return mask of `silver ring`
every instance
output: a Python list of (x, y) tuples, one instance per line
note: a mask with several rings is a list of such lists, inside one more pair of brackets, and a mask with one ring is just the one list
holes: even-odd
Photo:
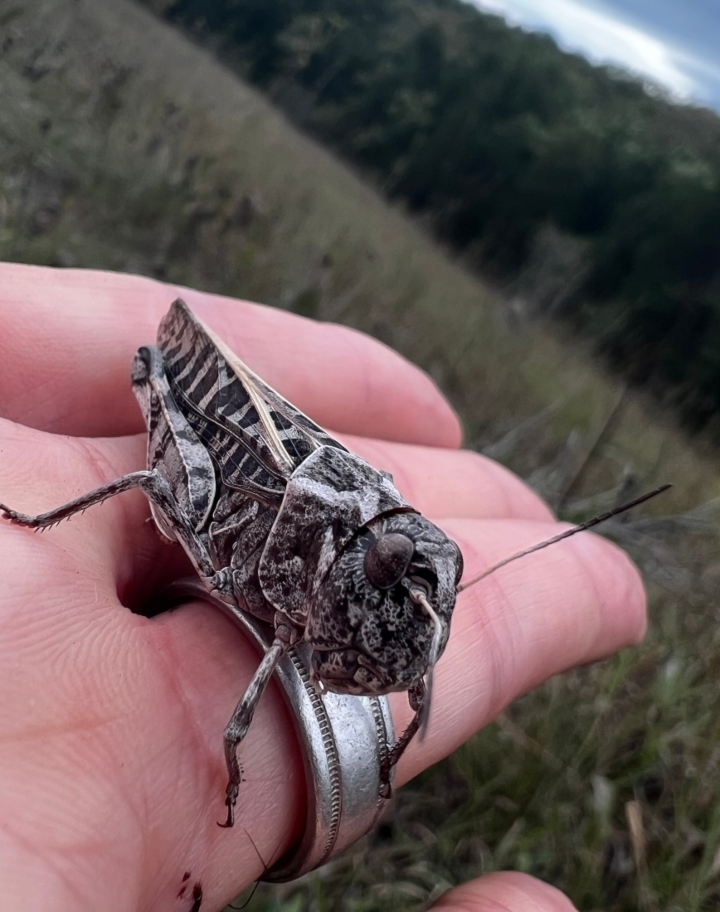
[[(299, 642), (281, 661), (276, 672), (292, 717), (303, 760), (307, 787), (307, 817), (305, 831), (299, 843), (263, 874), (262, 881), (287, 882), (321, 866), (365, 835), (375, 824), (388, 802), (381, 795), (380, 769), (395, 740), (388, 699), (384, 696), (362, 697), (329, 693), (320, 694), (310, 681), (309, 645)], [(164, 594), (176, 603), (179, 597), (199, 598), (220, 608), (250, 635), (265, 652), (273, 641), (273, 631), (269, 626), (210, 595), (198, 580), (190, 579), (171, 584)]]

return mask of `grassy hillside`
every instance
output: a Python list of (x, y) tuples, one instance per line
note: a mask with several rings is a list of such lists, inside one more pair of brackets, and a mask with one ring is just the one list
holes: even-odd
[(562, 51), (550, 36), (520, 29), (462, 0), (152, 0), (145, 0), (198, 38), (260, 88), (294, 120), (345, 159), (359, 164), (389, 197), (411, 206), (434, 232), (484, 275), (515, 284), (534, 311), (561, 319), (605, 354), (615, 373), (676, 408), (689, 428), (713, 431), (720, 408), (720, 371), (716, 355), (720, 342), (720, 118), (712, 112), (681, 104), (615, 67), (593, 65), (581, 55)]
[[(515, 705), (505, 718), (400, 796), (385, 828), (346, 861), (298, 886), (259, 891), (252, 903), (256, 909), (412, 909), (441, 887), (500, 866), (529, 870), (565, 888), (582, 909), (710, 909), (718, 899), (720, 828), (713, 800), (720, 734), (711, 675), (720, 658), (713, 600), (720, 568), (706, 531), (717, 524), (711, 501), (719, 492), (716, 456), (690, 448), (671, 423), (602, 375), (585, 352), (523, 318), (522, 308), (501, 306), (490, 290), (456, 266), (398, 211), (392, 211), (351, 172), (294, 130), (257, 95), (203, 52), (126, 0), (0, 0), (0, 259), (127, 270), (249, 298), (358, 327), (379, 336), (431, 372), (463, 415), (468, 441), (523, 473), (569, 516), (583, 515), (613, 500), (615, 489), (671, 480), (677, 487), (648, 513), (688, 513), (682, 522), (619, 523), (613, 531), (643, 563), (655, 595), (653, 632), (644, 648), (556, 680)], [(646, 854), (636, 866), (627, 816), (640, 808)], [(418, 810), (433, 825), (420, 827)]]

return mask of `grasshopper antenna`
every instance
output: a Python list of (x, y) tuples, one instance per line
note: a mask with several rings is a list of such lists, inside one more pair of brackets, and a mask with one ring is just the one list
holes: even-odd
[[(257, 889), (260, 884), (260, 880), (256, 880), (253, 886), (251, 893), (243, 903), (242, 905), (238, 906), (232, 904), (228, 904), (227, 908), (237, 912), (246, 909), (254, 897)], [(247, 836), (263, 866), (263, 877), (269, 870), (269, 866), (264, 860), (255, 842), (247, 829), (243, 828)]]
[(600, 524), (649, 500), (671, 488), (673, 484), (665, 484), (623, 505), (576, 526), (550, 539), (516, 553), (493, 566), (465, 583), (458, 586), (456, 591), (459, 593), (474, 585), (499, 569), (514, 561)]

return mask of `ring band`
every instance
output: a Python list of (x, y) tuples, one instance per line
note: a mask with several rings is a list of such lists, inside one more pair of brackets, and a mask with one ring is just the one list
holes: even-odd
[[(303, 759), (307, 788), (307, 817), (305, 831), (299, 843), (265, 873), (261, 879), (270, 882), (287, 882), (321, 866), (365, 835), (374, 825), (388, 802), (381, 794), (380, 768), (394, 743), (394, 731), (387, 696), (363, 697), (326, 692), (321, 695), (310, 680), (310, 645), (302, 642), (290, 649), (276, 670), (292, 719)], [(197, 579), (174, 582), (164, 593), (175, 605), (182, 597), (202, 599), (218, 607), (248, 633), (265, 653), (272, 643), (274, 631), (267, 625), (210, 595)]]

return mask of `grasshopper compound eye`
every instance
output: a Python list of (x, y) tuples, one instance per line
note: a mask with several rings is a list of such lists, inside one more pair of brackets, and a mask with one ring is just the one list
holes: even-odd
[(382, 534), (376, 539), (365, 554), (364, 565), (365, 574), (369, 582), (378, 589), (389, 589), (398, 584), (407, 571), (415, 550), (412, 540), (404, 534), (391, 532)]

